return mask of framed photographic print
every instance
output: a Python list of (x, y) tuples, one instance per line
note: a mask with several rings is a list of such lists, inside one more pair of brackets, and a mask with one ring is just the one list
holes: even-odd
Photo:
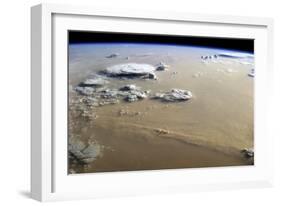
[(269, 131), (270, 117), (268, 110), (270, 103), (270, 95), (273, 71), (272, 64), (272, 20), (265, 18), (221, 16), (178, 13), (153, 13), (145, 11), (119, 10), (47, 4), (32, 7), (31, 31), (32, 47), (32, 171), (31, 192), (33, 198), (42, 201), (118, 196), (123, 195), (176, 192), (266, 186), (270, 186), (272, 178), (272, 135)]

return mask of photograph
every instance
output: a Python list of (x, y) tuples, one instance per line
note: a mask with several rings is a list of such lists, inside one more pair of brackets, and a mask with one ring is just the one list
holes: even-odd
[(68, 114), (67, 118), (68, 150), (68, 174), (127, 171), (156, 170), (236, 166), (254, 165), (254, 100), (255, 58), (254, 39), (205, 36), (191, 36), (158, 34), (68, 30)]

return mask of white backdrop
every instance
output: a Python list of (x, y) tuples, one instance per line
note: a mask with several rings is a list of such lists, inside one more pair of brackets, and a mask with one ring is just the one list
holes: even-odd
[[(29, 181), (30, 163), (29, 159), (30, 139), (30, 91), (30, 12), (29, 7), (43, 1), (29, 0), (10, 0), (1, 3), (0, 21), (1, 25), (0, 40), (0, 67), (1, 71), (0, 78), (1, 97), (0, 106), (1, 133), (0, 137), (2, 141), (0, 149), (1, 158), (0, 183), (0, 205), (36, 205), (39, 203), (29, 198)], [(247, 0), (249, 1), (241, 0), (230, 1), (220, 0), (202, 1), (194, 0), (190, 1), (186, 0), (168, 0), (164, 2), (163, 0), (104, 0), (100, 1), (96, 0), (55, 0), (47, 2), (80, 4), (96, 6), (111, 6), (149, 10), (174, 11), (198, 13), (239, 15), (248, 16), (260, 16), (273, 17), (275, 21), (275, 29), (274, 33), (275, 37), (274, 45), (275, 59), (275, 89), (275, 107), (271, 109), (276, 110), (275, 123), (273, 132), (276, 134), (275, 143), (275, 153), (274, 157), (275, 165), (275, 187), (270, 189), (259, 189), (232, 191), (224, 191), (195, 193), (172, 195), (164, 195), (118, 198), (110, 199), (89, 200), (80, 202), (59, 202), (54, 204), (65, 205), (75, 205), (79, 204), (90, 205), (120, 205), (124, 206), (129, 205), (210, 205), (244, 205), (248, 204), (253, 205), (281, 205), (281, 165), (281, 122), (281, 70), (280, 72), (281, 65), (279, 61), (281, 53), (281, 20), (280, 5), (278, 5), (278, 0)]]

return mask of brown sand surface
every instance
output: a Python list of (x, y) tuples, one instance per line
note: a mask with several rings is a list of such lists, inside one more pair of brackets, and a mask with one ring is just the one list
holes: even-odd
[[(165, 103), (150, 99), (129, 103), (122, 101), (118, 104), (96, 107), (91, 110), (98, 116), (93, 122), (84, 121), (76, 117), (69, 116), (75, 127), (69, 130), (72, 136), (78, 135), (81, 141), (87, 142), (89, 138), (94, 140), (103, 146), (102, 155), (88, 165), (70, 165), (71, 169), (78, 173), (91, 172), (181, 168), (246, 165), (251, 163), (241, 155), (240, 149), (253, 147), (253, 79), (247, 75), (253, 66), (240, 59), (221, 58), (203, 62), (200, 57), (207, 54), (214, 54), (220, 52), (220, 50), (204, 48), (165, 46), (114, 45), (100, 46), (87, 45), (81, 46), (70, 46), (69, 71), (69, 100), (79, 98), (78, 93), (71, 91), (91, 73), (100, 71), (108, 66), (126, 62), (144, 63), (154, 65), (162, 61), (171, 66), (169, 70), (156, 72), (158, 80), (118, 79), (111, 79), (109, 86), (116, 88), (129, 84), (135, 84), (145, 90), (150, 90), (151, 92), (168, 91), (174, 88), (190, 90), (193, 94), (193, 98), (189, 101), (176, 103)], [(110, 59), (104, 57), (115, 52), (121, 53), (119, 57)], [(126, 111), (125, 115), (120, 115), (120, 111)]]

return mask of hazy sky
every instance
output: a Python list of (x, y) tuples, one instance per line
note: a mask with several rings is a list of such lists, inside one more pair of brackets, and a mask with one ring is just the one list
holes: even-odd
[(199, 37), (183, 36), (161, 35), (142, 34), (122, 33), (101, 32), (73, 31), (69, 31), (69, 44), (76, 43), (92, 43), (113, 42), (136, 43), (151, 43), (170, 44), (185, 45), (196, 46), (211, 47), (238, 50), (250, 52), (254, 52), (254, 39), (244, 39), (222, 38), (217, 38)]

